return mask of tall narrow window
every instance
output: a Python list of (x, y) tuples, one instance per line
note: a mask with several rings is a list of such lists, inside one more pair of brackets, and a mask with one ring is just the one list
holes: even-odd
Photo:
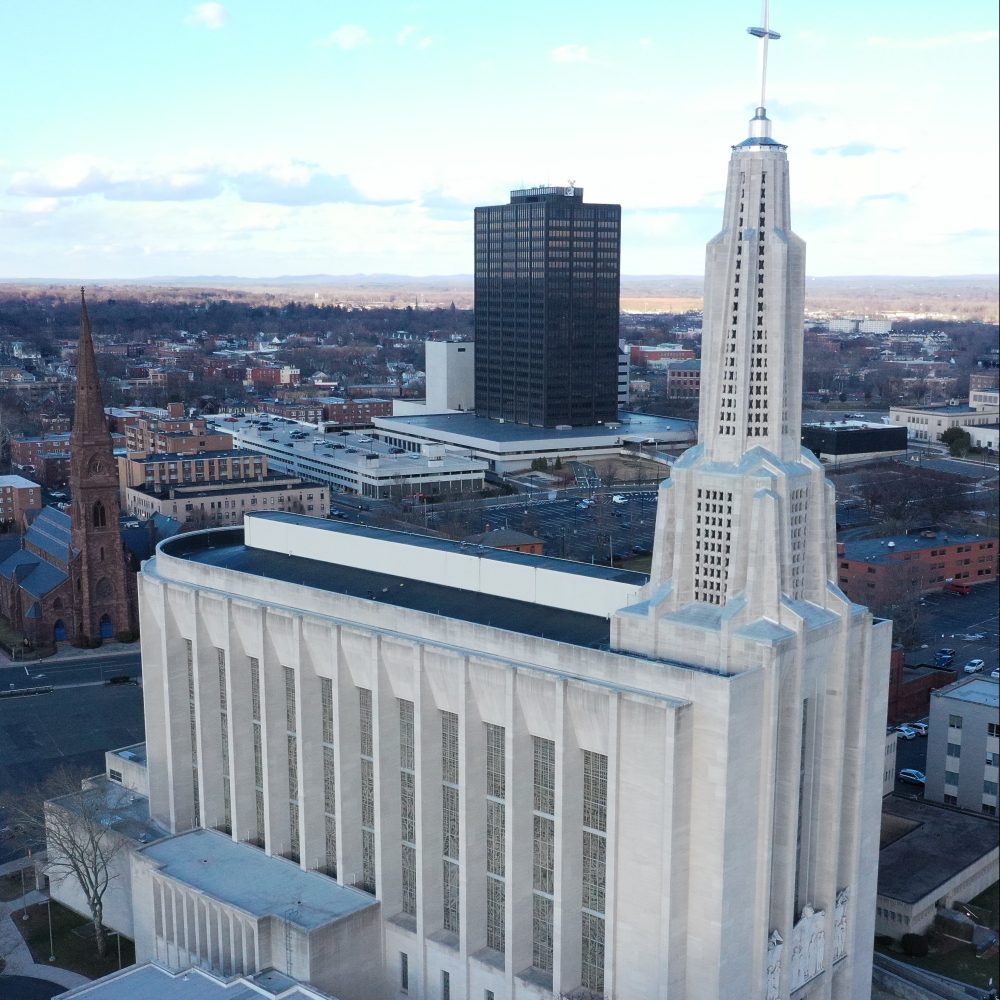
[(300, 861), (300, 815), (297, 735), (296, 690), (295, 671), (286, 665), (283, 670), (285, 693), (287, 755), (289, 817), (289, 856), (296, 861)]
[(373, 894), (376, 892), (374, 779), (372, 693), (370, 689), (358, 688), (360, 732), (362, 870), (361, 881), (357, 887)]
[(185, 639), (186, 664), (189, 710), (189, 719), (191, 762), (193, 806), (193, 827), (199, 827), (201, 822), (200, 801), (200, 781), (197, 722), (196, 691), (193, 658), (193, 645), (191, 640)]
[(321, 699), (323, 755), (324, 818), (325, 824), (325, 872), (333, 877), (337, 876), (336, 790), (333, 694), (331, 678), (321, 678)]
[(532, 909), (532, 964), (536, 969), (551, 973), (553, 965), (554, 825), (555, 781), (555, 746), (553, 741), (533, 736), (533, 886)]
[(604, 989), (605, 912), (606, 864), (607, 850), (607, 756), (589, 751), (583, 751), (582, 907), (581, 982), (584, 987), (602, 994)]
[(799, 780), (795, 881), (794, 889), (797, 908), (801, 909), (806, 902), (804, 895), (807, 887), (803, 884), (806, 877), (806, 860), (804, 856), (803, 833), (806, 803), (806, 794), (808, 737), (808, 698), (802, 702), (801, 709), (800, 769)]
[(445, 930), (458, 934), (460, 929), (459, 863), (460, 839), (459, 752), (458, 716), (454, 713), (441, 711), (442, 739), (442, 764), (443, 920)]
[(399, 699), (400, 767), (401, 844), (401, 875), (402, 911), (409, 916), (416, 916), (416, 842), (414, 750), (414, 707), (412, 701)]
[(486, 845), (487, 867), (486, 902), (486, 928), (487, 946), (501, 953), (505, 950), (505, 727), (486, 724)]
[(251, 715), (254, 765), (256, 832), (256, 845), (264, 848), (266, 831), (264, 802), (263, 751), (260, 678), (259, 660), (254, 657), (249, 657), (251, 692)]
[(228, 701), (226, 659), (225, 650), (216, 648), (217, 656), (219, 687), (221, 754), (221, 761), (224, 819), (223, 828), (227, 834), (232, 832), (230, 760), (229, 741), (230, 737), (228, 713)]

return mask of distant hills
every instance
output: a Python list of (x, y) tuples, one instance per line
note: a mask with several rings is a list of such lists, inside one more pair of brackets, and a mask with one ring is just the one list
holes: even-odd
[[(200, 299), (220, 295), (277, 302), (294, 300), (359, 307), (446, 307), (471, 308), (473, 299), (473, 277), (468, 274), (422, 276), (360, 273), (347, 275), (313, 274), (254, 278), (232, 275), (154, 276), (138, 279), (94, 279), (83, 282), (95, 294), (111, 295), (117, 290), (134, 294), (141, 289), (156, 290), (156, 295), (181, 300), (188, 289)], [(1000, 282), (999, 275), (972, 275), (964, 276), (847, 276), (806, 278), (806, 311), (815, 315), (901, 316), (947, 319), (976, 319), (997, 323)], [(621, 309), (631, 312), (682, 312), (702, 309), (703, 281), (701, 275), (624, 275), (621, 280)], [(45, 290), (74, 290), (82, 281), (70, 279), (0, 280), (0, 289), (18, 289), (29, 295)]]

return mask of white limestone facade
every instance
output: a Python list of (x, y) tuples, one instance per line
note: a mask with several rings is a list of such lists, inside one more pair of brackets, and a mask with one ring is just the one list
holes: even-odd
[[(290, 947), (287, 971), (346, 999), (406, 995), (430, 1000), (564, 997), (861, 1000), (870, 993), (890, 627), (847, 599), (835, 584), (833, 494), (817, 461), (799, 447), (804, 246), (790, 230), (787, 158), (760, 108), (748, 139), (733, 149), (723, 230), (708, 246), (700, 436), (661, 489), (651, 577), (283, 514), (250, 515), (243, 529), (218, 529), (165, 540), (139, 576), (151, 817), (182, 840), (200, 826), (271, 863), (328, 883), (331, 899), (348, 886), (373, 900), (351, 952), (351, 977), (334, 981), (335, 966), (297, 966)], [(163, 962), (214, 961), (188, 949), (138, 955)], [(201, 886), (213, 899), (238, 897), (224, 881)], [(156, 909), (135, 903), (136, 921)]]

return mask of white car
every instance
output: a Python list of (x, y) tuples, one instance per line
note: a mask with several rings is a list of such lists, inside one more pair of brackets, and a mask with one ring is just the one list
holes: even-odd
[(981, 659), (972, 659), (965, 664), (963, 671), (968, 674), (971, 674), (984, 671), (984, 661)]
[(612, 503), (619, 504), (625, 504), (629, 501), (627, 499), (624, 495), (618, 494), (611, 497)]
[(990, 675), (991, 679), (1000, 679), (1000, 667), (993, 669)]
[(895, 728), (900, 739), (911, 740), (917, 737), (917, 731), (908, 725), (900, 725)]
[(907, 724), (909, 728), (913, 729), (919, 736), (926, 737), (928, 732), (928, 724), (925, 722), (920, 721), (916, 722), (912, 722)]

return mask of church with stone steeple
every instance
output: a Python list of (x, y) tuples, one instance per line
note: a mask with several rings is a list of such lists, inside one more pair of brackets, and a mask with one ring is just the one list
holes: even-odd
[(66, 640), (82, 645), (94, 645), (122, 633), (134, 633), (137, 627), (135, 576), (121, 538), (118, 475), (104, 409), (87, 306), (81, 289), (81, 320), (74, 419), (70, 443), (72, 507), (69, 515), (54, 507), (44, 507), (26, 527), (21, 547), (0, 562), (0, 612), (34, 645), (41, 648)]

